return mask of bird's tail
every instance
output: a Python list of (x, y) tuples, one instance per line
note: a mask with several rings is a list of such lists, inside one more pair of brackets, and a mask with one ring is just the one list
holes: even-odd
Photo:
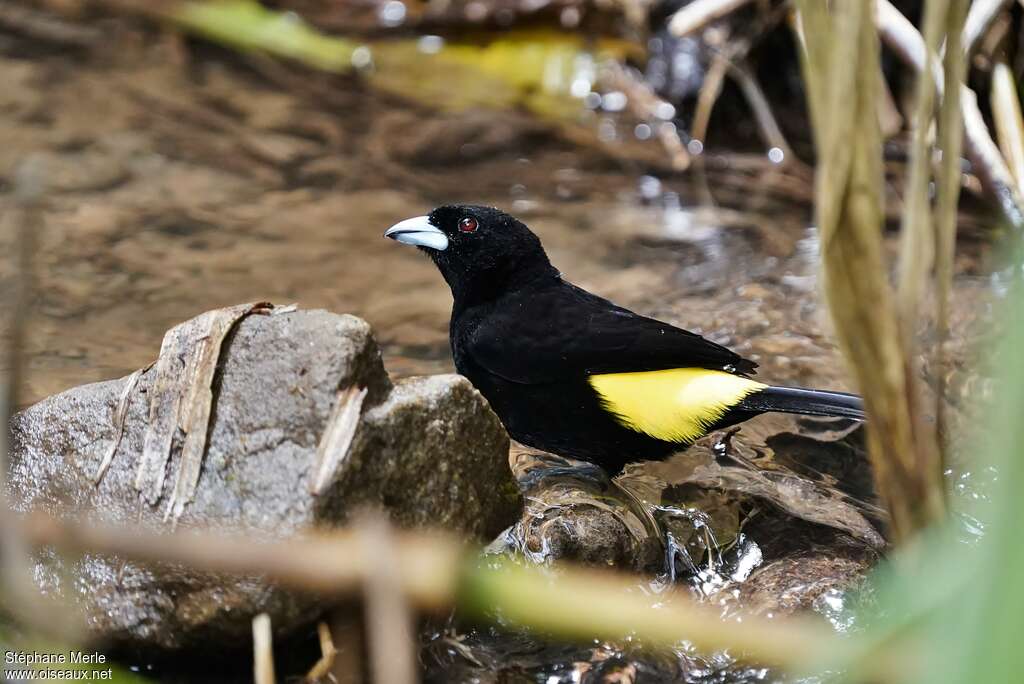
[(862, 421), (865, 416), (863, 402), (859, 396), (846, 393), (783, 387), (767, 387), (745, 396), (734, 409), (756, 412), (778, 412), (817, 416), (854, 418)]

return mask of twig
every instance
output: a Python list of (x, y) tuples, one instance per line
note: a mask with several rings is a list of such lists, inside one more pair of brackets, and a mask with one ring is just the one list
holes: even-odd
[(963, 51), (969, 56), (973, 51), (977, 42), (986, 32), (1000, 12), (1009, 4), (1012, 0), (973, 0), (970, 7), (962, 32), (961, 42)]
[(648, 122), (654, 130), (666, 151), (673, 170), (682, 171), (690, 167), (691, 160), (690, 155), (682, 141), (674, 124), (670, 121), (671, 117), (664, 114), (666, 111), (674, 113), (675, 108), (657, 95), (650, 86), (634, 76), (630, 70), (615, 62), (609, 62), (602, 70), (602, 80), (607, 88), (621, 91), (626, 94), (629, 107), (634, 116)]
[(261, 613), (254, 618), (252, 622), (254, 658), (254, 684), (276, 684), (273, 649), (272, 628), (270, 616), (265, 613)]
[(770, 148), (778, 148), (783, 154), (783, 159), (791, 163), (796, 159), (773, 114), (768, 100), (756, 79), (749, 71), (742, 62), (735, 62), (728, 60), (728, 70), (730, 74), (740, 87), (755, 117), (758, 127), (765, 142)]
[(992, 74), (992, 91), (990, 97), (993, 117), (996, 127), (999, 146), (1013, 176), (1017, 184), (1018, 191), (1024, 193), (1024, 120), (1022, 116), (1019, 98), (1011, 69), (1004, 61), (999, 61), (995, 64)]
[[(935, 348), (935, 365), (938, 376), (936, 392), (936, 434), (944, 466), (948, 462), (945, 436), (946, 422), (946, 364), (945, 345), (949, 337), (950, 302), (953, 278), (957, 224), (957, 209), (962, 183), (960, 156), (963, 139), (960, 96), (963, 89), (952, 89), (945, 95), (940, 109), (938, 131), (942, 160), (939, 168), (936, 231), (936, 269), (937, 321), (938, 339)], [(945, 30), (948, 42), (943, 64), (945, 81), (959, 83), (965, 78), (969, 56), (959, 40), (967, 11), (967, 0), (952, 0), (947, 13)], [(1018, 133), (1020, 128), (1018, 108)]]
[(711, 114), (715, 104), (721, 93), (722, 87), (730, 62), (720, 51), (716, 51), (709, 66), (699, 92), (690, 132), (693, 139), (698, 140), (706, 147), (707, 135)]
[(317, 626), (318, 639), (321, 651), (321, 657), (314, 665), (305, 676), (304, 681), (310, 684), (318, 682), (327, 676), (333, 668), (335, 659), (338, 651), (334, 644), (331, 632), (327, 622), (321, 620)]
[[(996, 202), (1007, 221), (1018, 230), (1024, 230), (1024, 204), (1008, 169), (989, 133), (977, 104), (976, 94), (965, 85), (961, 84), (961, 114), (964, 126), (964, 150), (980, 183)], [(881, 38), (903, 61), (919, 71), (925, 70), (926, 50), (923, 38), (906, 18), (886, 0), (876, 0), (876, 20)], [(935, 71), (936, 87), (941, 92), (944, 84), (941, 73)]]
[(729, 13), (750, 2), (750, 0), (695, 0), (674, 14), (668, 24), (669, 32), (678, 37), (683, 37), (699, 29), (709, 23)]

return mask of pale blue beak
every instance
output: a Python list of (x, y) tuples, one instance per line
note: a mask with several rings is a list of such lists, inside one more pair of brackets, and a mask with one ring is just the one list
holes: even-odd
[(443, 251), (448, 247), (449, 241), (446, 235), (440, 230), (431, 224), (428, 216), (419, 216), (401, 221), (385, 231), (384, 236), (405, 244)]

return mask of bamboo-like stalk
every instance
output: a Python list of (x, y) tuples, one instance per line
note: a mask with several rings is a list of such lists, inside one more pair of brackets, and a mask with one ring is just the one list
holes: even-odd
[(414, 684), (418, 681), (416, 640), (413, 632), (412, 615), (405, 595), (400, 589), (400, 574), (394, 536), (387, 522), (383, 518), (369, 517), (360, 523), (362, 545), (362, 555), (372, 567), (364, 576), (363, 591), (372, 680), (380, 684)]
[[(394, 533), (394, 589), (419, 610), (438, 611), (457, 605), (476, 618), (490, 619), (495, 612), (518, 624), (540, 628), (574, 639), (635, 637), (649, 647), (672, 647), (685, 640), (706, 651), (726, 650), (761, 663), (798, 668), (825, 654), (855, 647), (854, 640), (838, 638), (825, 624), (810, 618), (745, 618), (741, 621), (723, 621), (715, 608), (694, 603), (681, 593), (654, 601), (636, 589), (636, 578), (605, 571), (560, 566), (556, 574), (536, 566), (495, 565), (448, 535), (415, 531)], [(275, 541), (184, 531), (161, 534), (90, 520), (60, 520), (39, 511), (23, 518), (0, 512), (0, 531), (16, 531), (34, 547), (52, 546), (63, 552), (110, 554), (137, 561), (182, 564), (196, 569), (244, 575), (260, 575), (287, 587), (324, 594), (325, 598), (358, 595), (370, 575), (379, 572), (379, 563), (365, 553), (365, 531), (358, 529), (340, 530), (302, 539)], [(900, 656), (879, 654), (879, 664)]]
[[(906, 358), (916, 358), (916, 334), (920, 305), (926, 290), (934, 259), (935, 243), (932, 233), (932, 221), (929, 188), (931, 180), (932, 145), (929, 138), (933, 131), (935, 88), (932, 77), (923, 72), (916, 78), (909, 167), (901, 223), (897, 300), (901, 338)], [(926, 4), (923, 19), (924, 29), (926, 73), (936, 69), (935, 59), (942, 37), (948, 0), (929, 0)]]
[(868, 416), (868, 443), (878, 489), (891, 514), (894, 537), (903, 540), (938, 519), (944, 513), (940, 474), (934, 463), (934, 452), (922, 447), (915, 434), (915, 418), (908, 369), (882, 251), (883, 208), (881, 142), (876, 103), (881, 87), (873, 4), (850, 0), (832, 2), (832, 10), (816, 0), (798, 0), (806, 46), (802, 54), (818, 153), (816, 189), (818, 224), (820, 229), (824, 290), (840, 345), (863, 392)]
[[(949, 337), (949, 323), (956, 237), (957, 209), (962, 182), (960, 162), (963, 143), (962, 105), (961, 96), (964, 88), (947, 88), (943, 96), (938, 121), (938, 139), (943, 158), (938, 170), (935, 231), (935, 255), (936, 326), (938, 338), (935, 348), (935, 366), (938, 379), (936, 389), (936, 433), (940, 454), (945, 454), (945, 402), (947, 370), (946, 366), (945, 345)], [(943, 60), (944, 82), (960, 84), (965, 77), (970, 46), (961, 42), (970, 39), (964, 25), (968, 11), (968, 0), (951, 0), (945, 17), (946, 49)]]

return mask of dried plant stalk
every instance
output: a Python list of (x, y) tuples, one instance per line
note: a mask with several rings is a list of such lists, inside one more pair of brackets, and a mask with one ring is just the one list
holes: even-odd
[[(938, 380), (936, 391), (936, 431), (940, 453), (944, 453), (946, 375), (945, 344), (949, 336), (949, 319), (956, 235), (957, 207), (962, 183), (960, 162), (964, 135), (961, 111), (962, 107), (961, 95), (965, 88), (948, 88), (943, 97), (938, 122), (939, 147), (942, 151), (942, 159), (938, 173), (938, 193), (936, 209), (936, 256), (935, 271), (936, 293), (936, 324), (938, 339), (935, 348), (935, 364)], [(947, 44), (943, 62), (944, 82), (960, 84), (966, 77), (968, 44), (961, 44), (961, 40), (968, 40), (964, 24), (968, 11), (968, 0), (951, 0), (947, 11), (945, 27)]]
[(803, 66), (809, 94), (819, 160), (816, 188), (818, 222), (821, 236), (824, 289), (840, 345), (864, 394), (868, 417), (868, 441), (879, 494), (890, 510), (894, 537), (904, 539), (944, 514), (940, 474), (935, 466), (936, 455), (917, 439), (911, 395), (912, 378), (903, 354), (896, 311), (888, 283), (882, 245), (883, 208), (881, 142), (876, 103), (881, 88), (878, 39), (874, 25), (873, 4), (852, 0), (833, 2), (831, 11), (817, 0), (799, 0), (805, 44)]
[(372, 517), (364, 520), (360, 526), (362, 533), (362, 555), (366, 558), (370, 568), (365, 577), (363, 591), (372, 679), (381, 684), (414, 684), (418, 681), (417, 648), (410, 605), (401, 590), (395, 539), (390, 527), (383, 518)]
[(1011, 69), (1003, 60), (995, 64), (992, 74), (992, 90), (990, 98), (994, 122), (995, 122), (999, 147), (1006, 160), (1019, 191), (1024, 192), (1024, 129), (1019, 98)]
[[(907, 359), (913, 359), (916, 355), (915, 334), (922, 300), (925, 293), (934, 259), (935, 243), (932, 233), (932, 219), (929, 195), (932, 149), (930, 138), (934, 118), (935, 86), (931, 77), (919, 74), (916, 80), (915, 103), (912, 121), (912, 138), (908, 176), (901, 220), (899, 271), (897, 294), (901, 339)], [(926, 4), (923, 21), (924, 29), (926, 72), (932, 72), (936, 68), (935, 57), (941, 40), (948, 0), (931, 0)]]
[(254, 684), (276, 684), (274, 661), (271, 618), (265, 613), (261, 613), (252, 620), (254, 656)]
[[(964, 151), (980, 184), (995, 201), (1006, 220), (1018, 230), (1024, 230), (1024, 202), (1000, 152), (993, 141), (977, 104), (975, 92), (961, 82), (959, 95), (964, 129), (963, 138)], [(926, 59), (926, 50), (924, 40), (911, 23), (887, 0), (876, 0), (876, 23), (882, 39), (899, 58), (918, 71), (924, 70)], [(944, 77), (941, 70), (932, 70), (937, 89), (941, 92), (944, 87)]]
[[(672, 646), (684, 639), (707, 651), (727, 649), (759, 662), (796, 668), (805, 666), (813, 657), (847, 648), (851, 639), (839, 639), (826, 625), (807, 617), (765, 618), (747, 615), (741, 622), (722, 618), (717, 609), (690, 600), (684, 591), (651, 603), (650, 597), (636, 591), (636, 577), (560, 564), (556, 580), (549, 569), (483, 562), (451, 535), (418, 531), (394, 532), (394, 591), (419, 610), (447, 611), (457, 603), (475, 617), (493, 617), (495, 611), (516, 623), (547, 630), (570, 639), (620, 639), (626, 636), (642, 640), (648, 647)], [(365, 555), (365, 533), (359, 530), (335, 530), (300, 539), (274, 541), (191, 531), (162, 534), (93, 520), (59, 520), (40, 511), (21, 518), (0, 510), (0, 531), (19, 531), (32, 547), (55, 546), (61, 551), (112, 554), (139, 561), (181, 563), (197, 569), (246, 575), (258, 573), (289, 588), (323, 593), (327, 597), (350, 596), (365, 587), (369, 576), (380, 572), (380, 562)], [(900, 653), (878, 652), (871, 662), (883, 672)]]
[(329, 676), (334, 665), (338, 651), (336, 647), (328, 624), (324, 621), (320, 621), (317, 626), (318, 639), (320, 644), (321, 656), (305, 676), (303, 681), (309, 684), (320, 681)]

